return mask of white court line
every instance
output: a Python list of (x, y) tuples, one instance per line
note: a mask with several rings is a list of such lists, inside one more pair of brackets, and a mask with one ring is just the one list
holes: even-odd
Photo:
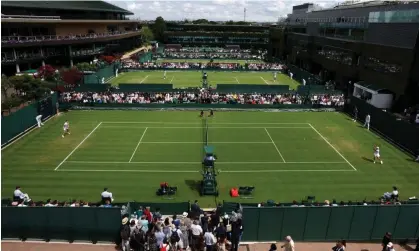
[(141, 80), (143, 81), (140, 81), (140, 84), (144, 82), (149, 76), (148, 74), (144, 79)]
[[(100, 128), (133, 128), (137, 129), (142, 128), (161, 129), (202, 129), (207, 127), (162, 127), (158, 126), (154, 127), (147, 126), (149, 127), (141, 126), (103, 126)], [(209, 126), (208, 129), (263, 129), (265, 128), (278, 129), (282, 128), (287, 129), (313, 129), (310, 127), (223, 127), (213, 126)]]
[[(90, 164), (202, 164), (202, 162), (130, 162), (108, 161), (67, 161), (67, 163), (71, 163)], [(228, 164), (228, 165), (237, 164), (243, 165), (244, 164), (346, 164), (346, 162), (251, 162), (253, 161), (245, 162), (221, 162), (217, 161), (216, 163), (217, 165), (221, 165)]]
[(310, 124), (309, 124), (312, 129), (325, 141), (328, 145), (334, 149), (336, 153), (342, 157), (346, 162), (347, 163), (352, 167), (354, 171), (357, 171), (357, 169), (342, 155), (328, 140), (316, 129)]
[[(193, 170), (137, 170), (112, 170), (110, 169), (106, 170), (106, 169), (102, 170), (94, 169), (89, 170), (85, 169), (61, 169), (57, 171), (66, 172), (132, 172), (155, 173), (198, 173), (201, 171)], [(354, 170), (347, 169), (345, 170), (326, 170), (322, 169), (306, 170), (281, 170), (275, 169), (277, 170), (237, 170), (227, 171), (219, 170), (220, 173), (266, 173), (289, 172), (353, 172)]]
[(66, 158), (53, 170), (56, 171), (57, 171), (60, 166), (77, 150), (95, 131), (102, 123), (101, 121), (84, 139), (68, 154)]
[(173, 76), (169, 83), (171, 84), (174, 78), (174, 76)]
[(269, 84), (264, 78), (260, 76), (261, 80), (262, 79), (268, 86)]
[(149, 127), (146, 127), (136, 147), (135, 150), (134, 150), (132, 155), (129, 161), (130, 163), (133, 158), (138, 148), (141, 143), (142, 140), (145, 135), (148, 128)]
[(237, 83), (240, 84), (239, 79), (238, 81), (237, 77), (234, 77)]
[(266, 173), (285, 172), (351, 172), (355, 170), (352, 170), (346, 169), (338, 170), (323, 170), (319, 169), (309, 170), (285, 170), (277, 169), (275, 170), (235, 170), (227, 171), (219, 170), (220, 173), (261, 173)]
[(271, 144), (271, 142), (141, 142), (141, 144), (202, 144), (206, 143), (211, 144)]
[(265, 130), (267, 134), (271, 140), (271, 141), (276, 149), (278, 153), (282, 159), (285, 164), (286, 162), (284, 158), (276, 145), (267, 129), (265, 127)]
[[(101, 123), (112, 124), (177, 124), (198, 125), (203, 123), (191, 122), (174, 122), (152, 121), (148, 122), (142, 121), (105, 121)], [(274, 123), (270, 122), (262, 123), (258, 122), (258, 123), (235, 122), (229, 122), (225, 123), (221, 122), (215, 122), (213, 123), (209, 123), (209, 125), (215, 124), (226, 125), (230, 124), (233, 125), (311, 125), (308, 123), (278, 123), (274, 122)]]
[(99, 170), (93, 169), (95, 170), (77, 169), (61, 169), (57, 171), (66, 172), (134, 172), (153, 173), (197, 173), (201, 172), (197, 170), (189, 170), (191, 171), (183, 170)]

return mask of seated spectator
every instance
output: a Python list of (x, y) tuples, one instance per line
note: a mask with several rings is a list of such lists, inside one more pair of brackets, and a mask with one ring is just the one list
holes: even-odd
[(107, 200), (113, 201), (114, 200), (113, 197), (112, 193), (108, 191), (108, 188), (104, 188), (104, 190), (101, 194), (102, 203), (103, 202), (105, 202)]
[(13, 195), (13, 199), (14, 201), (18, 201), (22, 200), (26, 202), (32, 201), (31, 200), (28, 195), (26, 192), (26, 194), (21, 191), (21, 187), (19, 186), (18, 185), (14, 191)]
[(391, 195), (391, 199), (396, 200), (394, 199), (398, 199), (399, 195), (399, 193), (397, 187), (393, 186), (393, 190)]

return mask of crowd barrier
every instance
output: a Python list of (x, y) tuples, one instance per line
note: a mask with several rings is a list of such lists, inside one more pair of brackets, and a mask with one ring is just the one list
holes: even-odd
[(352, 115), (355, 105), (358, 109), (358, 118), (363, 122), (368, 113), (371, 117), (370, 125), (373, 130), (382, 135), (390, 141), (395, 144), (409, 152), (413, 154), (419, 150), (419, 126), (402, 120), (397, 119), (393, 114), (386, 112), (381, 109), (375, 107), (360, 99), (356, 97), (351, 97), (349, 101), (345, 107), (346, 112)]
[(401, 206), (356, 206), (334, 207), (285, 207), (271, 208), (267, 207), (263, 208), (243, 207), (243, 224), (245, 228), (243, 235), (243, 241), (269, 241), (280, 240), (289, 234), (295, 241), (335, 241), (340, 239), (344, 239), (348, 241), (379, 241), (387, 231), (393, 233), (393, 239), (417, 238), (419, 235), (419, 205), (403, 205)]
[(2, 117), (1, 142), (2, 147), (3, 147), (12, 142), (27, 131), (37, 126), (37, 123), (35, 117), (40, 114), (43, 115), (42, 119), (44, 120), (57, 113), (56, 112), (57, 94), (55, 93), (48, 97), (38, 101), (36, 101), (25, 107), (17, 111), (6, 116)]

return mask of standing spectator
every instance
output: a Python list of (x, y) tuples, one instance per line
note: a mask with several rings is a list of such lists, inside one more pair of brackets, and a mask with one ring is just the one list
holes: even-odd
[(232, 222), (231, 241), (232, 247), (232, 251), (238, 251), (239, 244), (241, 235), (243, 230), (242, 225), (242, 221), (241, 219), (237, 219), (237, 220)]
[(217, 244), (218, 250), (220, 250), (224, 251), (225, 249), (226, 238), (227, 232), (226, 228), (222, 222), (219, 225), (219, 226), (215, 231), (217, 239)]
[(217, 240), (215, 236), (213, 235), (212, 230), (211, 228), (208, 228), (205, 233), (204, 236), (205, 243), (206, 247), (206, 251), (211, 251), (213, 250), (215, 245), (217, 242)]
[(149, 228), (149, 224), (148, 220), (147, 220), (145, 215), (142, 215), (140, 219), (138, 224), (141, 226), (143, 231), (146, 232), (147, 232)]
[(281, 246), (281, 248), (284, 248), (284, 251), (295, 251), (295, 246), (294, 242), (291, 237), (292, 236), (287, 236), (285, 239), (285, 241), (284, 245)]
[(129, 251), (130, 249), (129, 245), (130, 233), (130, 228), (128, 224), (128, 218), (126, 217), (122, 219), (122, 225), (120, 231), (120, 236), (122, 241), (121, 245), (122, 251)]
[(181, 250), (186, 250), (189, 246), (189, 230), (185, 223), (183, 222), (181, 222), (179, 231), (180, 230), (182, 234), (180, 236), (182, 244)]
[(199, 217), (202, 212), (202, 211), (199, 205), (198, 204), (198, 200), (195, 200), (194, 204), (191, 205), (191, 209), (192, 217), (190, 218), (195, 219), (199, 218)]
[(147, 241), (148, 251), (158, 251), (159, 249), (159, 245), (158, 247), (156, 235), (152, 232), (151, 227), (147, 233)]
[(158, 247), (161, 248), (163, 244), (164, 240), (166, 236), (165, 235), (160, 227), (155, 227), (157, 228), (155, 234), (155, 236), (157, 244)]
[(180, 220), (176, 218), (178, 217), (175, 215), (173, 215), (172, 218), (172, 224), (177, 228), (181, 227), (180, 226)]
[(160, 208), (156, 208), (156, 210), (153, 215), (153, 218), (157, 218), (155, 219), (159, 220), (163, 217), (162, 216), (160, 212)]
[(194, 220), (192, 225), (191, 227), (192, 239), (192, 243), (191, 243), (193, 251), (194, 249), (195, 251), (200, 244), (199, 242), (200, 238), (200, 237), (203, 233), (202, 227), (200, 226), (198, 221), (196, 220)]
[(209, 227), (209, 221), (208, 223), (209, 218), (207, 214), (208, 213), (204, 213), (204, 215), (201, 219), (201, 224), (203, 231), (203, 232), (207, 232), (207, 231)]
[(382, 240), (382, 251), (386, 251), (387, 250), (387, 246), (391, 241), (392, 234), (390, 232), (386, 232)]

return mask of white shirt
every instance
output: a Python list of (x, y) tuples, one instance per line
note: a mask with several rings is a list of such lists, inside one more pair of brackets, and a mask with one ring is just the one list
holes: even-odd
[(399, 190), (393, 190), (392, 194), (395, 196), (397, 196), (399, 192), (397, 191)]
[(55, 207), (56, 205), (49, 203), (48, 203), (44, 206), (47, 207)]
[(192, 224), (191, 226), (191, 230), (193, 235), (199, 235), (203, 233), (202, 227), (200, 225)]
[(67, 122), (65, 122), (63, 126), (64, 129), (68, 129), (69, 127), (69, 123)]
[(14, 197), (18, 197), (22, 199), (26, 198), (25, 197), (24, 193), (19, 190), (21, 189), (16, 189), (14, 192)]
[(108, 192), (109, 191), (105, 191), (101, 193), (101, 197), (104, 198), (111, 198), (112, 200), (113, 196), (112, 198), (112, 193)]
[(211, 246), (217, 243), (214, 242), (215, 237), (214, 236), (211, 232), (206, 232), (204, 235), (205, 244)]
[(27, 207), (27, 205), (21, 204), (19, 204), (18, 207)]
[(366, 122), (368, 122), (369, 124), (370, 120), (370, 115), (367, 115), (366, 118)]
[(77, 205), (74, 203), (69, 206), (71, 207), (75, 207)]

